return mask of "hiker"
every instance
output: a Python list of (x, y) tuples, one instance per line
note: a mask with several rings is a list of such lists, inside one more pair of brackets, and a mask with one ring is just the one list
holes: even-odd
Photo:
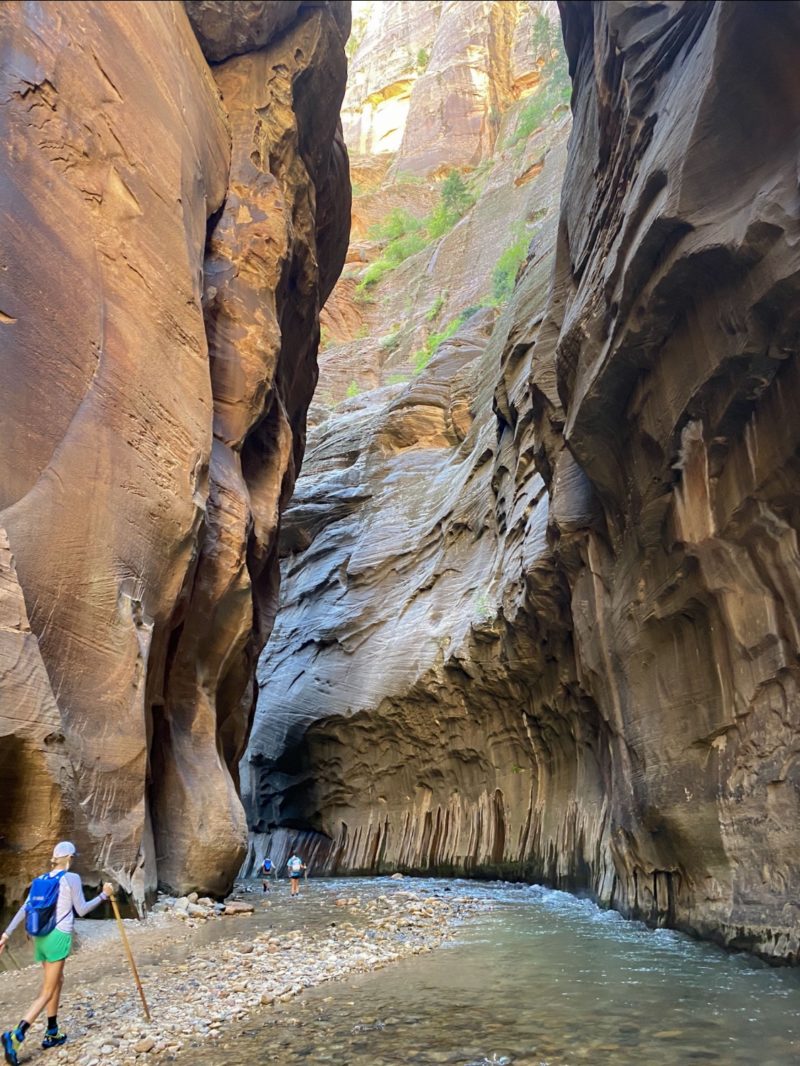
[(263, 891), (267, 892), (269, 888), (269, 879), (276, 875), (277, 871), (270, 857), (265, 857), (262, 864), (261, 868)]
[(34, 939), (35, 960), (42, 963), (43, 973), (41, 991), (15, 1029), (3, 1032), (0, 1038), (7, 1063), (13, 1066), (18, 1064), (18, 1052), (30, 1026), (43, 1010), (47, 1008), (47, 1024), (42, 1049), (57, 1047), (67, 1042), (67, 1034), (59, 1029), (57, 1015), (63, 980), (64, 964), (71, 951), (75, 911), (82, 918), (113, 895), (112, 883), (104, 883), (100, 894), (89, 902), (85, 901), (80, 877), (69, 870), (77, 850), (71, 842), (63, 841), (54, 846), (51, 872), (34, 879), (27, 898), (0, 938), (0, 955), (5, 948), (11, 935), (24, 919), (26, 933)]
[(304, 871), (307, 871), (307, 866), (297, 854), (293, 853), (291, 857), (287, 860), (287, 867), (289, 871), (291, 887), (291, 897), (299, 895), (300, 879)]

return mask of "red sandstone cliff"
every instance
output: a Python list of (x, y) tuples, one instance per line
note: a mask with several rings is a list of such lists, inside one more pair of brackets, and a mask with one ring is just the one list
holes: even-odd
[[(233, 877), (244, 847), (245, 825), (234, 779), (252, 708), (252, 668), (274, 614), (274, 546), (281, 508), (289, 496), (303, 450), (305, 410), (314, 386), (319, 309), (343, 264), (349, 220), (349, 180), (337, 123), (345, 76), (343, 45), (349, 26), (348, 5), (189, 4), (199, 35), (210, 26), (214, 73), (204, 58), (182, 4), (76, 2), (3, 6), (0, 15), (3, 237), (0, 252), (0, 449), (0, 763), (4, 800), (0, 836), (3, 903), (13, 902), (61, 834), (75, 838), (89, 879), (110, 871), (140, 896), (158, 881), (222, 891)], [(234, 30), (232, 43), (219, 34), (219, 19)]]

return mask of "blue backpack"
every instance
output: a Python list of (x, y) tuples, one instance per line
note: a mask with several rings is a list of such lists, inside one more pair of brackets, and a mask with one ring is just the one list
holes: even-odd
[(28, 935), (41, 937), (46, 935), (54, 929), (56, 924), (56, 910), (61, 880), (66, 871), (62, 870), (53, 876), (48, 874), (37, 877), (32, 883), (28, 899), (26, 903), (25, 928)]

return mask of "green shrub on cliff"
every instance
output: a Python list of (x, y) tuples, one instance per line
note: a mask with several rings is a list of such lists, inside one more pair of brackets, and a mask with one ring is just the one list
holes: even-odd
[(428, 242), (422, 231), (422, 221), (414, 218), (409, 212), (395, 208), (383, 222), (370, 229), (370, 235), (373, 239), (387, 241), (380, 258), (367, 268), (356, 288), (356, 296), (362, 295), (398, 266), (406, 259), (424, 249)]
[(440, 331), (429, 334), (422, 348), (416, 351), (413, 356), (414, 368), (415, 372), (419, 373), (427, 366), (438, 347), (446, 340), (453, 336), (461, 325), (465, 318), (463, 313), (455, 317)]
[(443, 182), (440, 190), (441, 202), (447, 211), (455, 214), (459, 217), (463, 216), (474, 204), (475, 198), (468, 188), (461, 175), (457, 170), (451, 170)]
[(541, 73), (541, 82), (520, 110), (515, 127), (506, 142), (506, 147), (511, 147), (529, 138), (533, 132), (548, 121), (556, 107), (570, 103), (571, 83), (566, 59), (558, 26), (545, 15), (539, 14), (534, 21), (532, 40), (534, 54), (542, 60)]
[(425, 317), (426, 321), (431, 322), (435, 320), (439, 315), (445, 302), (446, 297), (446, 293), (440, 293), (426, 313)]
[(399, 327), (380, 339), (379, 345), (380, 351), (391, 354), (399, 347), (400, 341), (401, 329)]
[(450, 172), (442, 183), (440, 190), (440, 201), (430, 214), (422, 219), (418, 219), (407, 210), (395, 208), (384, 221), (370, 228), (369, 235), (373, 240), (386, 242), (380, 257), (366, 269), (356, 289), (356, 298), (362, 297), (388, 274), (408, 258), (423, 250), (430, 242), (438, 239), (448, 232), (473, 205), (475, 200), (459, 172), (454, 170)]
[(492, 295), (491, 302), (496, 305), (502, 304), (512, 293), (515, 285), (517, 274), (521, 265), (526, 258), (530, 241), (530, 234), (523, 230), (518, 230), (516, 239), (512, 245), (505, 249), (497, 261), (492, 273)]

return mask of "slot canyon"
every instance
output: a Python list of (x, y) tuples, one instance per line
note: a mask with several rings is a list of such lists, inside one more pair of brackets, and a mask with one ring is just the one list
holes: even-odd
[(342, 0), (53, 0), (0, 4), (0, 782), (0, 910), (13, 913), (61, 837), (75, 841), (85, 885), (118, 882), (141, 913), (162, 893), (223, 898), (268, 855), (281, 863), (298, 847), (317, 875), (394, 875), (521, 882), (584, 895), (602, 907), (786, 965), (800, 958), (800, 418), (800, 191), (800, 3), (765, 0), (378, 0), (351, 4)]

